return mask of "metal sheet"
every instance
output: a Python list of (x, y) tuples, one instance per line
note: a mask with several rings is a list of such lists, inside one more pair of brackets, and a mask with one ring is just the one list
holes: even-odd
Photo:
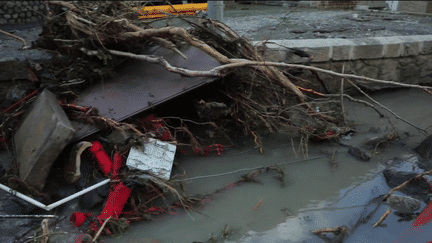
[[(212, 82), (215, 78), (191, 77), (183, 77), (178, 74), (172, 73), (166, 70), (160, 65), (148, 63), (143, 61), (136, 60), (128, 66), (118, 72), (115, 78), (109, 81), (97, 85), (87, 90), (81, 95), (77, 101), (77, 105), (90, 106), (98, 108), (100, 115), (120, 121), (139, 113), (207, 83)], [(190, 47), (182, 52), (189, 59), (186, 60), (171, 51), (156, 47), (153, 47), (142, 54), (162, 56), (173, 66), (186, 68), (192, 70), (209, 70), (219, 65), (218, 62), (200, 50), (194, 47)], [(95, 132), (98, 130), (96, 126), (74, 122), (72, 123), (77, 132), (73, 140), (78, 140)]]

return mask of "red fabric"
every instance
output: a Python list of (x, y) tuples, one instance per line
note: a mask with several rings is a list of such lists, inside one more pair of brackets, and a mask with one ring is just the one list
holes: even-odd
[(423, 225), (427, 223), (432, 220), (432, 202), (430, 202), (423, 210), (412, 225), (414, 227), (418, 227)]
[(123, 167), (124, 163), (123, 158), (122, 160), (122, 155), (120, 153), (116, 152), (114, 155), (112, 170), (112, 175), (111, 175), (114, 180), (118, 179), (118, 175), (121, 168)]
[(146, 121), (151, 123), (154, 131), (155, 131), (157, 138), (158, 138), (163, 141), (172, 140), (172, 136), (169, 130), (164, 128), (157, 118), (153, 115), (150, 115), (145, 118)]
[(88, 216), (89, 217), (92, 217), (92, 215), (91, 213), (75, 212), (70, 216), (70, 221), (73, 222), (75, 227), (79, 227), (83, 225), (86, 221)]
[(110, 173), (112, 166), (112, 162), (111, 160), (103, 148), (101, 143), (97, 141), (93, 141), (95, 142), (92, 142), (92, 146), (89, 148), (96, 158), (99, 164), (100, 169), (101, 169), (104, 174), (104, 175), (108, 175)]
[(129, 197), (131, 193), (131, 189), (127, 187), (121, 182), (114, 186), (113, 190), (111, 190), (106, 201), (106, 203), (104, 208), (99, 216), (98, 215), (98, 220), (101, 222), (110, 217), (111, 216), (115, 218), (118, 218), (122, 211), (124, 206), (129, 198)]

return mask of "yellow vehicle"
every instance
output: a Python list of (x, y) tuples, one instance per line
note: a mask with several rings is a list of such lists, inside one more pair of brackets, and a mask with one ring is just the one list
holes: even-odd
[(139, 13), (139, 19), (148, 19), (161, 18), (171, 15), (169, 14), (176, 15), (195, 15), (197, 11), (207, 11), (207, 3), (192, 3), (188, 4), (181, 4), (171, 6), (169, 5), (154, 6), (136, 7), (132, 8)]

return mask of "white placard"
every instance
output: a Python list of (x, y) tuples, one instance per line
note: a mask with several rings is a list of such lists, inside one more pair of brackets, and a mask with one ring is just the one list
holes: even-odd
[(133, 168), (145, 171), (149, 171), (153, 174), (163, 179), (169, 180), (173, 164), (173, 162), (176, 150), (176, 146), (169, 143), (165, 142), (155, 139), (150, 138), (146, 144), (144, 144), (144, 148), (142, 147), (132, 147), (130, 151), (129, 155), (127, 159), (126, 165)]

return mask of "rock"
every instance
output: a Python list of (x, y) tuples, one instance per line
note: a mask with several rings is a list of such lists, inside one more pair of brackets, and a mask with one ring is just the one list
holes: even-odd
[(60, 106), (54, 94), (45, 89), (38, 97), (29, 110), (20, 127), (17, 131), (14, 137), (17, 159), (19, 163), (19, 170), (20, 178), (29, 184), (41, 190), (44, 185), (49, 172), (54, 162), (57, 157), (73, 136), (74, 130), (68, 118)]
[(12, 87), (11, 87), (8, 92), (6, 96), (6, 99), (7, 105), (11, 105), (17, 102), (22, 99), (26, 96), (27, 90), (23, 85), (16, 85)]
[(423, 141), (419, 146), (414, 149), (422, 158), (427, 159), (431, 158), (432, 156), (431, 152), (432, 150), (432, 135), (430, 136), (429, 136), (425, 139)]
[[(408, 195), (422, 200), (428, 203), (429, 201), (429, 196), (428, 196), (431, 191), (428, 182), (424, 178), (420, 178), (422, 179), (412, 181), (412, 182), (399, 191)], [(397, 171), (391, 169), (387, 169), (383, 171), (383, 175), (386, 181), (387, 185), (391, 188), (393, 188), (400, 185), (406, 181), (416, 176), (418, 174), (413, 172)]]
[(408, 214), (413, 213), (419, 209), (421, 205), (420, 201), (411, 197), (395, 195), (391, 195), (387, 200), (388, 205), (397, 212), (399, 213)]
[(357, 159), (361, 161), (370, 161), (370, 157), (366, 152), (361, 149), (357, 147), (350, 146), (348, 153)]
[(368, 140), (364, 143), (364, 146), (366, 149), (375, 150), (379, 148), (380, 149), (384, 149), (391, 145), (397, 138), (397, 134), (391, 133), (390, 134), (386, 134), (382, 136), (378, 137), (373, 137)]
[(9, 8), (13, 8), (15, 5), (16, 4), (12, 1), (7, 1), (6, 6)]

